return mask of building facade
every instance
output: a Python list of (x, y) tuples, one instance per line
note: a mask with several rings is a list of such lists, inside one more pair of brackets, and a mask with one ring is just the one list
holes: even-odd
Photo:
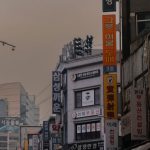
[[(122, 59), (122, 87), (123, 109), (122, 125), (123, 145), (123, 149), (131, 149), (135, 147), (140, 149), (144, 148), (144, 143), (146, 143), (146, 149), (150, 148), (146, 141), (150, 138), (149, 129), (149, 90), (149, 64), (150, 44), (149, 46), (150, 20), (150, 8), (147, 4), (147, 0), (129, 0), (131, 1), (122, 0)], [(142, 146), (140, 146), (140, 142)]]
[[(91, 54), (87, 56), (83, 56), (78, 58), (72, 59), (67, 59), (67, 56), (62, 58), (66, 59), (60, 61), (57, 67), (57, 71), (61, 72), (62, 76), (62, 104), (61, 119), (63, 138), (62, 136), (63, 142), (63, 149), (68, 150), (74, 149), (87, 150), (85, 149), (91, 150), (96, 149), (94, 150), (104, 149), (106, 143), (104, 127), (104, 115), (103, 92), (103, 71), (102, 54), (102, 50), (92, 50)], [(118, 92), (120, 88), (120, 80), (118, 75), (117, 79), (118, 87)], [(119, 63), (117, 63), (118, 74), (120, 70)], [(116, 134), (118, 140), (118, 131)], [(119, 56), (118, 59), (119, 61)]]

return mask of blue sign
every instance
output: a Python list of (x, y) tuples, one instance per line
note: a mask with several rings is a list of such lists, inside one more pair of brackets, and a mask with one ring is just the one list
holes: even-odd
[(109, 12), (116, 11), (116, 0), (103, 0), (103, 12)]

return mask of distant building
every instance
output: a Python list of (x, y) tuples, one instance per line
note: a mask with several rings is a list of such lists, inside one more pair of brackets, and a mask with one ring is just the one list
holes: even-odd
[[(24, 88), (21, 83), (17, 82), (13, 82), (15, 83), (10, 83), (0, 84), (0, 99), (1, 97), (0, 104), (1, 104), (0, 107), (5, 104), (5, 107), (2, 108), (5, 109), (7, 108), (7, 111), (3, 111), (4, 114), (4, 112), (6, 113), (8, 117), (18, 117), (20, 118), (22, 123), (24, 124), (31, 125), (37, 125), (39, 122), (39, 118), (38, 120), (39, 115), (38, 110), (39, 112), (39, 108), (35, 105), (35, 99), (33, 95), (31, 98)], [(1, 115), (3, 118), (5, 115), (4, 116)]]
[(0, 117), (5, 117), (3, 116), (7, 117), (8, 115), (8, 104), (7, 99), (0, 99)]

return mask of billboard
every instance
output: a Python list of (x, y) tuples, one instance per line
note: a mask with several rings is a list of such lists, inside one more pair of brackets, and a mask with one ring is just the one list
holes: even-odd
[(113, 150), (111, 149), (115, 150), (118, 150), (118, 120), (111, 119), (107, 120), (106, 118), (105, 122), (105, 126), (106, 136), (107, 134), (106, 139), (106, 149), (109, 150)]
[(61, 73), (58, 71), (53, 71), (52, 74), (52, 99), (53, 107), (52, 105), (53, 113), (54, 114), (60, 114), (61, 112)]
[(116, 16), (114, 15), (103, 15), (102, 18), (102, 22), (103, 30), (102, 28), (103, 34), (103, 65), (106, 66), (111, 66), (116, 65)]
[(82, 91), (82, 106), (87, 106), (94, 105), (94, 90), (85, 90), (87, 91)]
[(116, 73), (114, 74), (105, 74), (103, 75), (104, 83), (104, 117), (106, 118), (113, 119), (117, 119), (117, 107), (118, 109), (117, 102), (117, 75)]
[(134, 140), (142, 140), (146, 139), (146, 105), (145, 92), (144, 88), (134, 88), (133, 91), (133, 95), (131, 103), (132, 105), (131, 116), (132, 120), (131, 125), (131, 139)]

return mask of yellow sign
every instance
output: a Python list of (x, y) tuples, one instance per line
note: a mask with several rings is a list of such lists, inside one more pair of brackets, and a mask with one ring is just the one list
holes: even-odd
[(24, 150), (28, 150), (28, 140), (25, 140), (24, 143)]
[(118, 104), (117, 99), (117, 75), (116, 73), (114, 74), (105, 74), (103, 75), (104, 83), (104, 117), (106, 118), (113, 119), (117, 119), (117, 110), (118, 112), (117, 107), (118, 109), (117, 102)]

